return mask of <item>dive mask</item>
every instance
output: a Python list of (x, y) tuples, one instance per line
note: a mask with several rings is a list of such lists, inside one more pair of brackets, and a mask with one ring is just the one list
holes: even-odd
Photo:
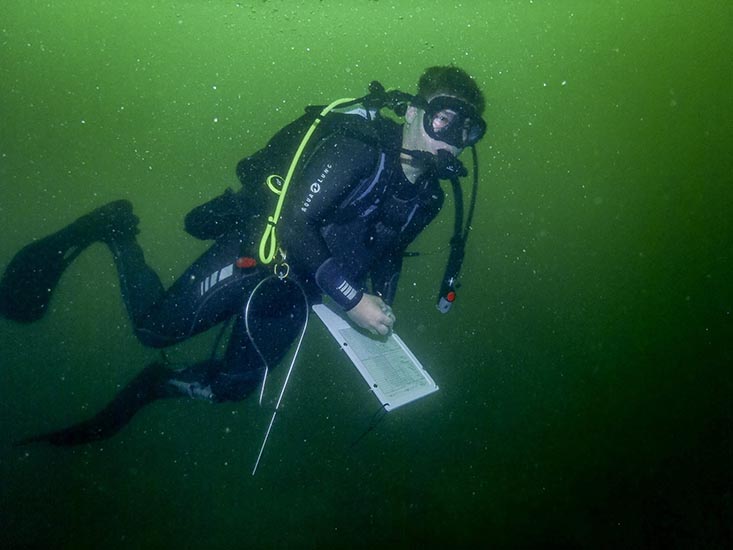
[(424, 109), (423, 124), (425, 131), (432, 139), (446, 143), (460, 149), (474, 145), (484, 136), (486, 129), (486, 124), (473, 106), (457, 98), (449, 96), (437, 96), (427, 102), (418, 97), (413, 103), (418, 107)]

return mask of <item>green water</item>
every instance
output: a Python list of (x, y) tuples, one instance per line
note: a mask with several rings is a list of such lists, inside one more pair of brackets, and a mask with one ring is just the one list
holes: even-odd
[[(45, 318), (29, 326), (0, 320), (0, 545), (4, 547), (111, 548), (209, 548), (470, 546), (498, 548), (721, 548), (733, 544), (732, 304), (731, 279), (733, 12), (730, 2), (610, 1), (193, 1), (172, 2), (8, 0), (0, 8), (0, 260), (4, 266), (18, 249), (110, 199), (129, 198), (141, 219), (140, 243), (167, 285), (207, 246), (182, 232), (184, 213), (236, 183), (233, 166), (307, 105), (361, 94), (372, 78), (409, 91), (425, 66), (455, 63), (472, 73), (487, 94), (489, 135), (479, 146), (482, 182), (459, 301), (451, 314), (442, 317), (432, 307), (444, 258), (424, 255), (407, 263), (397, 304), (398, 329), (441, 387), (440, 392), (391, 414), (355, 446), (377, 404), (314, 321), (258, 475), (249, 476), (269, 415), (252, 400), (236, 404), (161, 402), (140, 413), (117, 438), (72, 450), (11, 446), (20, 437), (77, 421), (95, 411), (157, 354), (136, 342), (125, 317), (109, 252), (96, 244), (71, 265)], [(445, 245), (453, 222), (449, 207), (415, 247), (430, 251)], [(171, 351), (171, 359), (182, 362), (208, 353), (213, 335), (204, 335)]]

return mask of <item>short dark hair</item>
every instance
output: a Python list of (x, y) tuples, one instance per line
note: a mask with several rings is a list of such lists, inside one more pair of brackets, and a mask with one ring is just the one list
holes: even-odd
[(482, 115), (485, 108), (485, 99), (483, 93), (470, 75), (460, 68), (452, 66), (434, 66), (426, 69), (419, 79), (417, 95), (426, 101), (431, 98), (443, 94), (458, 97), (473, 106)]

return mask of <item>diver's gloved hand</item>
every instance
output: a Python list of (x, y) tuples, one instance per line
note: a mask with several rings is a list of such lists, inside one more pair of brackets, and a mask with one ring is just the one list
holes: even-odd
[(391, 308), (383, 301), (381, 297), (365, 293), (359, 302), (351, 309), (347, 311), (347, 315), (353, 323), (375, 335), (387, 336), (391, 331), (396, 320)]
[(220, 237), (225, 233), (237, 227), (243, 220), (246, 205), (243, 196), (239, 193), (235, 193), (228, 187), (223, 194), (202, 205), (195, 208), (186, 215), (184, 225), (186, 232), (195, 237), (202, 240), (214, 240)]

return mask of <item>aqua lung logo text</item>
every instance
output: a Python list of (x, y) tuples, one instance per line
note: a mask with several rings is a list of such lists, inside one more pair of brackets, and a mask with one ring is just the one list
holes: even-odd
[(328, 163), (324, 168), (322, 172), (315, 182), (312, 183), (310, 187), (310, 191), (303, 203), (301, 210), (302, 212), (306, 212), (310, 206), (313, 199), (321, 190), (321, 185), (325, 180), (326, 176), (328, 175), (332, 168), (332, 164)]

